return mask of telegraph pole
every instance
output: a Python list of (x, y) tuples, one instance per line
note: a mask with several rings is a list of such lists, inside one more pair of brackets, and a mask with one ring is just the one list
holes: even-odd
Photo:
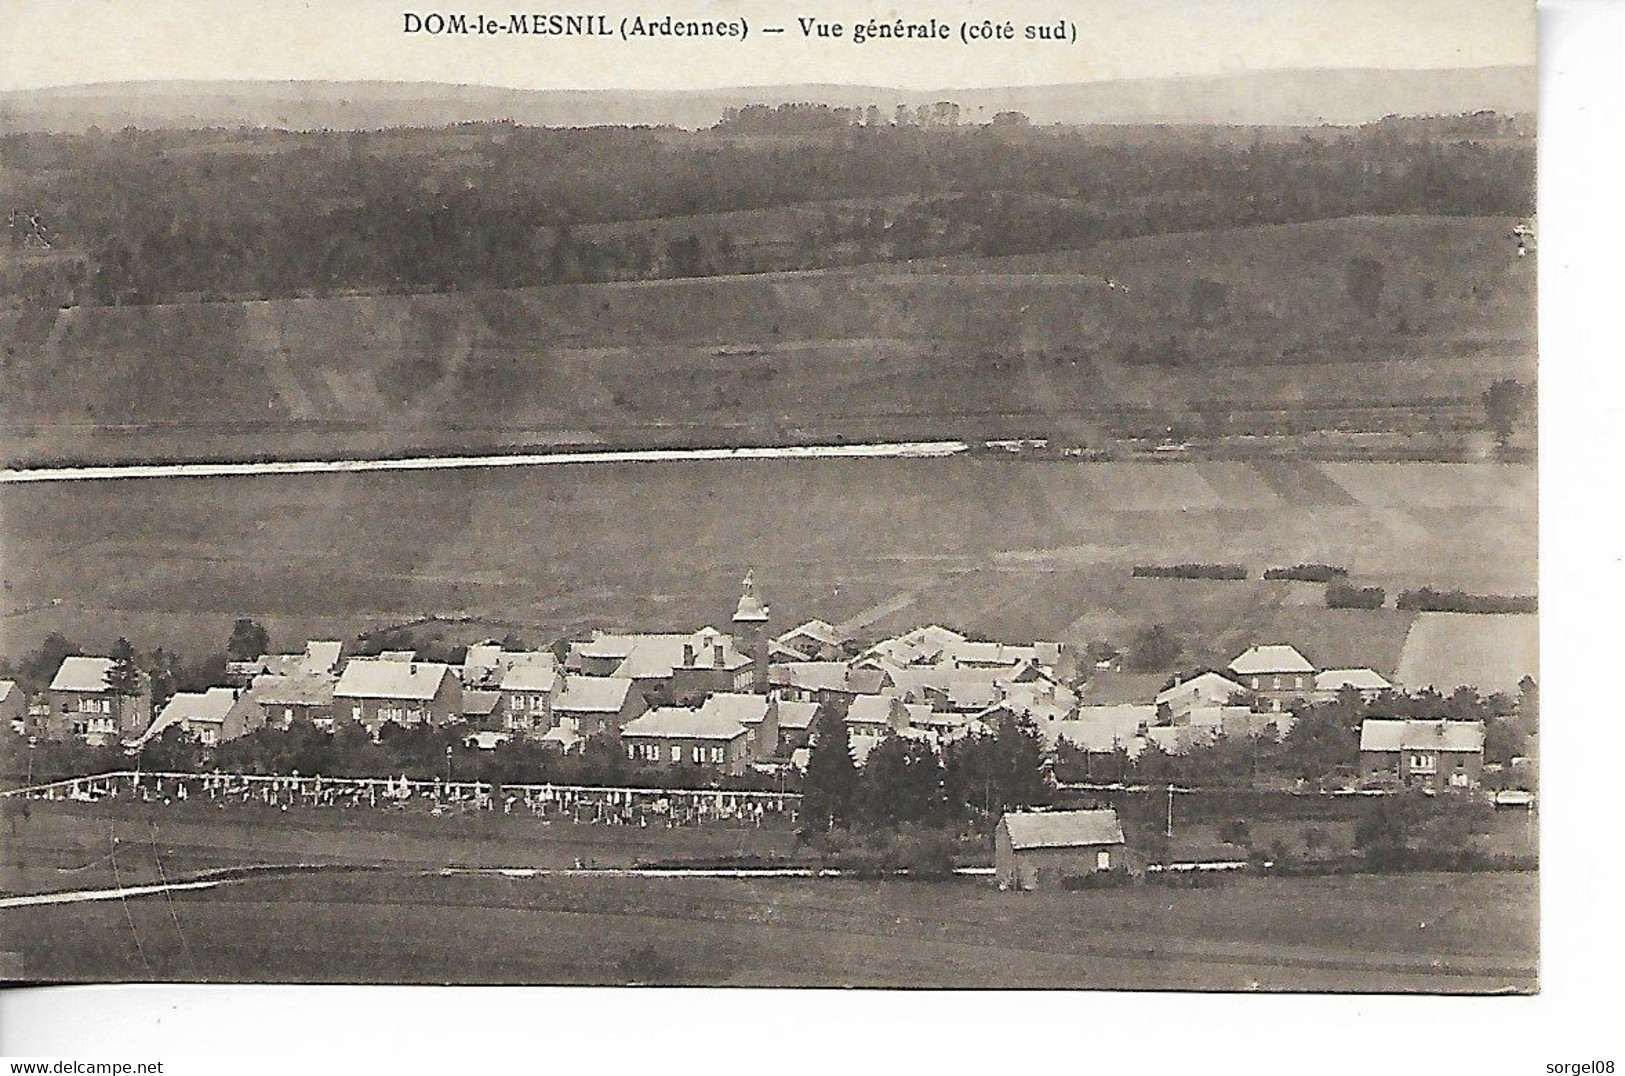
[(1165, 837), (1172, 839), (1173, 833), (1173, 816), (1174, 786), (1171, 782), (1167, 789), (1167, 817), (1165, 833)]

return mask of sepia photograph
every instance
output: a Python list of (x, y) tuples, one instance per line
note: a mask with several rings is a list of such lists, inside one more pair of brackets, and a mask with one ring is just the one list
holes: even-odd
[(1541, 759), (1537, 477), (1536, 7), (1528, 0), (936, 3), (900, 13), (842, 1), (803, 13), (754, 2), (558, 13), (176, 0), (113, 5), (8, 2), (17, 35), (0, 46), (0, 808), (0, 978), (12, 983), (411, 984), (1522, 995), (1541, 991)]

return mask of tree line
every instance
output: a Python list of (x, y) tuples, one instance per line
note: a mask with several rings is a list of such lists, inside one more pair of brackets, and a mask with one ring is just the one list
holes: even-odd
[[(1356, 214), (1526, 215), (1532, 207), (1533, 144), (1421, 134), (1379, 125), (1293, 139), (1224, 141), (1150, 130), (1137, 140), (1107, 138), (1090, 128), (955, 125), (933, 105), (929, 125), (850, 123), (794, 139), (762, 139), (728, 129), (694, 132), (629, 128), (535, 129), (496, 124), (371, 132), (124, 132), (71, 135), (16, 133), (0, 136), (0, 156), (14, 205), (49, 229), (59, 257), (0, 280), (14, 304), (143, 304), (204, 298), (256, 299), (371, 291), (447, 290), (755, 272), (946, 255), (984, 256), (1075, 249), (1097, 241), (1184, 230), (1309, 221)], [(812, 206), (775, 221), (713, 220), (676, 233), (649, 222)], [(1353, 269), (1349, 287), (1362, 295), (1381, 285)], [(770, 113), (809, 123), (823, 113), (794, 107)], [(731, 124), (748, 128), (757, 112), (743, 109)]]

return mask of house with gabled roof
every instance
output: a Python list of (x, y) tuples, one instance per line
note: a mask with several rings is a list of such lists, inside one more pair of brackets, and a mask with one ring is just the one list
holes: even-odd
[(347, 664), (334, 689), (334, 713), (337, 720), (352, 720), (362, 724), (375, 739), (384, 725), (391, 723), (409, 727), (421, 724), (443, 725), (462, 720), (462, 684), (445, 663), (383, 659), (355, 658)]
[(109, 686), (108, 679), (116, 664), (113, 658), (74, 655), (64, 658), (46, 691), (47, 711), (44, 727), (46, 737), (54, 739), (77, 738), (92, 746), (114, 744), (134, 739), (146, 729), (152, 718), (152, 679), (144, 672), (137, 671), (138, 688), (134, 694), (122, 694)]
[(1286, 644), (1271, 644), (1250, 647), (1230, 663), (1227, 669), (1236, 680), (1252, 691), (1262, 709), (1279, 712), (1311, 698), (1315, 688), (1315, 667), (1293, 646)]
[(1479, 785), (1482, 774), (1486, 727), (1482, 721), (1463, 721), (1397, 719), (1368, 719), (1362, 722), (1360, 740), (1360, 773), (1364, 782), (1434, 790), (1475, 788)]
[(343, 654), (343, 642), (334, 640), (309, 640), (302, 653), (284, 654), (265, 654), (251, 660), (227, 662), (225, 669), (226, 679), (232, 686), (246, 686), (260, 675), (298, 676), (303, 675), (337, 677)]
[(858, 695), (880, 693), (892, 684), (891, 676), (881, 668), (852, 666), (838, 661), (797, 661), (774, 664), (769, 667), (769, 690), (781, 699), (843, 707)]
[(777, 753), (782, 757), (809, 746), (821, 708), (819, 703), (787, 700), (780, 698), (777, 702), (780, 741)]
[(260, 710), (259, 726), (267, 725), (285, 730), (297, 721), (307, 721), (320, 728), (331, 729), (333, 722), (333, 703), (337, 677), (327, 673), (295, 672), (286, 674), (262, 673), (254, 677), (248, 688), (247, 696)]
[(564, 674), (553, 662), (512, 664), (500, 672), (497, 682), (497, 689), (500, 699), (498, 710), (502, 717), (503, 728), (511, 732), (541, 734), (554, 727), (553, 709), (556, 698), (563, 688)]
[(565, 670), (595, 676), (614, 676), (630, 679), (646, 698), (663, 688), (677, 701), (694, 701), (714, 691), (749, 691), (753, 685), (754, 659), (738, 650), (734, 638), (708, 626), (695, 633), (624, 634), (596, 633), (590, 641), (572, 643)]
[(615, 732), (645, 711), (647, 704), (642, 694), (635, 690), (633, 681), (623, 677), (598, 677), (564, 674), (561, 691), (553, 698), (554, 727), (571, 727), (584, 739), (597, 735)]
[(706, 698), (699, 709), (702, 714), (736, 721), (745, 727), (750, 735), (749, 753), (752, 759), (767, 759), (777, 753), (780, 741), (779, 714), (780, 703), (772, 697), (747, 693), (714, 693)]
[(629, 759), (639, 764), (675, 768), (683, 767), (710, 768), (732, 775), (744, 773), (750, 759), (750, 730), (732, 714), (718, 710), (704, 711), (698, 708), (669, 706), (655, 708), (628, 722), (621, 730), (621, 741)]
[(1367, 668), (1350, 668), (1346, 669), (1325, 670), (1316, 674), (1314, 685), (1314, 697), (1316, 701), (1333, 701), (1346, 689), (1353, 689), (1363, 702), (1372, 702), (1386, 692), (1394, 690), (1394, 685), (1374, 670)]
[(777, 659), (796, 661), (833, 661), (842, 658), (847, 637), (826, 621), (814, 618), (774, 638), (772, 652)]
[(258, 728), (262, 719), (260, 709), (243, 689), (230, 687), (212, 687), (203, 692), (178, 692), (171, 697), (148, 728), (128, 746), (138, 748), (172, 728), (178, 728), (199, 744), (211, 747), (236, 739)]
[(1176, 682), (1155, 695), (1154, 703), (1161, 712), (1165, 706), (1173, 723), (1190, 724), (1189, 715), (1196, 710), (1249, 704), (1252, 692), (1239, 682), (1216, 672), (1208, 671)]
[(557, 669), (560, 664), (556, 655), (548, 650), (535, 651), (525, 650), (513, 651), (505, 650), (500, 643), (484, 642), (470, 645), (465, 652), (463, 665), (457, 670), (465, 689), (488, 690), (499, 690), (504, 675), (513, 668), (521, 666), (544, 666)]
[(912, 717), (930, 715), (931, 707), (923, 704), (913, 704), (913, 708), (895, 695), (883, 694), (861, 696), (853, 700), (843, 716), (849, 736), (881, 737), (909, 729)]
[(1125, 871), (1130, 868), (1123, 829), (1114, 809), (1006, 812), (996, 826), (994, 841), (995, 876), (1000, 890), (1028, 890), (1060, 888), (1070, 880), (1100, 872)]

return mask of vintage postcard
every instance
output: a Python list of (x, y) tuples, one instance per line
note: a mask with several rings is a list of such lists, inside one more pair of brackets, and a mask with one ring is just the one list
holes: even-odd
[(417, 983), (1528, 994), (1540, 989), (1536, 475), (1535, 8), (1525, 0), (928, 3), (904, 9), (735, 2), (562, 11), (156, 0), (118, 5), (11, 0), (0, 56), (0, 450), (0, 976), (11, 982)]

